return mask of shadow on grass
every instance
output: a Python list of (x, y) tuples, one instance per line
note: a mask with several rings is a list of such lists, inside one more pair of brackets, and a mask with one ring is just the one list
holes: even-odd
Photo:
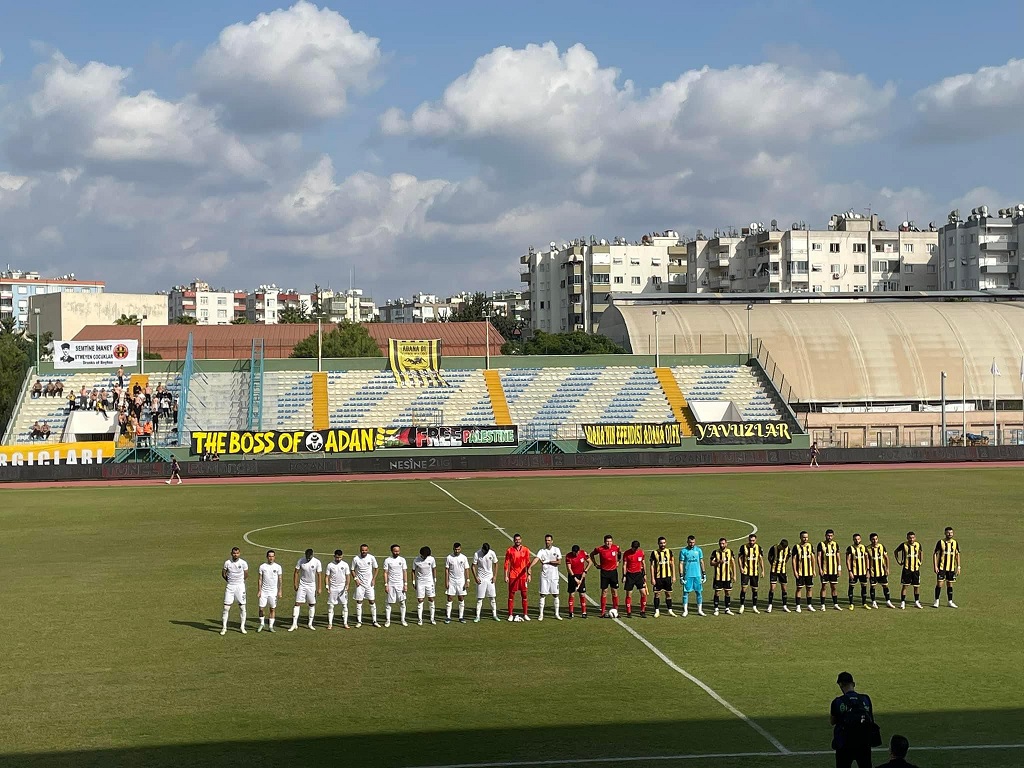
[[(171, 620), (170, 624), (178, 626), (182, 626), (209, 632), (219, 632), (221, 628), (221, 624), (220, 620), (211, 618), (204, 621), (189, 621)], [(238, 623), (236, 619), (230, 626), (234, 631), (238, 632)], [(247, 621), (247, 629), (249, 628)]]
[[(647, 767), (714, 765), (718, 768), (753, 768), (761, 765), (798, 767), (834, 764), (829, 749), (831, 733), (826, 714), (820, 718), (761, 718), (757, 721), (797, 755), (782, 755), (739, 719), (635, 721), (635, 714), (631, 721), (612, 720), (605, 724), (567, 725), (546, 728), (462, 729), (416, 732), (403, 730), (401, 722), (393, 721), (390, 733), (345, 734), (343, 717), (336, 724), (338, 735), (306, 738), (256, 738), (145, 747), (0, 755), (3, 768), (49, 768), (54, 765), (81, 768), (178, 768), (219, 765), (269, 766), (303, 764), (340, 764), (371, 768), (397, 768), (484, 765), (577, 765)], [(907, 735), (912, 745), (911, 760), (916, 764), (933, 768), (973, 765), (1016, 767), (1024, 764), (1024, 749), (944, 750), (913, 749), (917, 746), (1019, 744), (1024, 741), (1024, 708), (983, 711), (956, 711), (878, 715), (886, 744), (894, 731)], [(567, 717), (565, 704), (560, 701), (549, 704), (552, 717)], [(643, 706), (648, 703), (649, 686), (639, 688)], [(497, 692), (488, 696), (488, 706), (500, 706)], [(439, 718), (443, 718), (443, 702), (426, 702), (427, 706), (439, 705)], [(878, 751), (875, 762), (885, 763), (884, 752)], [(678, 701), (660, 708), (678, 709)], [(527, 702), (528, 707), (543, 706), (541, 702)], [(252, 731), (259, 732), (259, 723), (252, 723)]]

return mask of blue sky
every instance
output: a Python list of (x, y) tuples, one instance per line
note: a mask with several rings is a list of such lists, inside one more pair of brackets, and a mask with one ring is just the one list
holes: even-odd
[(1024, 74), (1020, 36), (1006, 31), (1024, 28), (1022, 3), (991, 2), (980, 13), (952, 3), (652, 2), (640, 4), (577, 2), (504, 4), (396, 2), (292, 6), (224, 0), (216, 3), (41, 2), (0, 7), (0, 226), (12, 266), (107, 280), (110, 290), (157, 290), (198, 277), (234, 288), (272, 282), (308, 290), (314, 282), (344, 284), (351, 266), (358, 282), (381, 299), (420, 290), (492, 289), (517, 285), (518, 256), (527, 246), (584, 234), (630, 236), (665, 227), (686, 232), (773, 218), (822, 225), (832, 211), (870, 207), (890, 219), (941, 220), (953, 205), (999, 207), (1023, 200)]

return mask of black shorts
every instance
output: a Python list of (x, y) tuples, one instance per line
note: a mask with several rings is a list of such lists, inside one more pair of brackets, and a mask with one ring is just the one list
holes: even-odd
[(956, 581), (956, 574), (955, 570), (946, 571), (940, 570), (937, 575), (937, 580), (945, 581), (948, 583), (952, 583)]
[(747, 586), (748, 584), (753, 588), (758, 588), (759, 584), (759, 576), (751, 575), (741, 574), (741, 586)]
[(568, 593), (570, 594), (577, 593), (582, 595), (586, 593), (586, 575), (577, 576), (571, 574), (568, 578)]
[(640, 591), (646, 587), (646, 574), (643, 572), (632, 573), (628, 572), (625, 574), (624, 589), (628, 592), (635, 589)]
[(796, 576), (796, 583), (795, 581), (797, 587), (809, 587), (813, 586), (814, 580), (814, 576)]
[(770, 583), (773, 584), (777, 582), (783, 584), (787, 584), (788, 580), (788, 574), (786, 573), (776, 574), (778, 573), (771, 573), (769, 579), (770, 577)]
[(854, 583), (858, 582), (862, 584), (866, 584), (868, 579), (867, 575), (850, 575), (850, 582)]
[(904, 585), (919, 586), (921, 573), (920, 570), (915, 571), (911, 571), (905, 568), (904, 567), (901, 577), (901, 584)]
[(673, 581), (671, 577), (656, 577), (654, 583), (654, 592), (660, 592), (662, 591), (672, 593), (674, 586)]
[(870, 579), (871, 584), (875, 584), (888, 585), (888, 575), (881, 575), (879, 576), (871, 576)]
[(820, 576), (822, 584), (837, 584), (839, 580), (839, 574), (830, 574), (824, 573)]
[(617, 589), (619, 588), (619, 574), (618, 570), (600, 570), (600, 586), (602, 591), (608, 588)]
[(724, 590), (732, 590), (732, 580), (713, 580), (713, 588), (715, 591)]

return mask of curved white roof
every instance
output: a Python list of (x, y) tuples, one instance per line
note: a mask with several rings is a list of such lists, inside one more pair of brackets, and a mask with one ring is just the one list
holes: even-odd
[[(793, 400), (831, 402), (940, 399), (940, 372), (947, 371), (946, 396), (949, 401), (960, 400), (965, 366), (967, 399), (991, 399), (993, 390), (992, 362), (996, 363), (1002, 375), (995, 378), (998, 398), (1022, 399), (1022, 361), (1024, 357), (1024, 303), (1000, 302), (936, 302), (891, 302), (755, 304), (748, 314), (755, 350), (759, 339), (793, 388)], [(661, 354), (746, 352), (748, 312), (744, 303), (713, 305), (616, 305), (605, 310), (598, 330), (637, 354), (654, 354), (655, 319), (651, 312), (657, 308)]]

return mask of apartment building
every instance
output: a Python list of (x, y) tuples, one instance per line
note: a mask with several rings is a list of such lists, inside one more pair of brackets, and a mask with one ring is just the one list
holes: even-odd
[(831, 216), (826, 230), (810, 230), (801, 221), (781, 230), (774, 219), (769, 226), (753, 223), (747, 228), (715, 231), (710, 239), (699, 232), (694, 240), (687, 243), (687, 293), (754, 292), (875, 293), (938, 290), (938, 232), (933, 224), (923, 231), (911, 221), (904, 221), (893, 231), (876, 215), (867, 216), (849, 211)]
[(236, 318), (245, 314), (246, 291), (229, 291), (222, 289), (214, 289), (204, 281), (196, 279), (191, 284), (174, 286), (168, 294), (168, 315), (170, 323), (177, 323), (181, 317), (188, 316), (196, 319), (196, 325), (228, 325)]
[(78, 280), (73, 273), (55, 278), (43, 278), (36, 272), (6, 269), (0, 272), (0, 318), (14, 319), (16, 329), (25, 329), (29, 327), (30, 315), (29, 299), (34, 296), (56, 293), (87, 294), (104, 293), (105, 283), (101, 281), (88, 281)]
[(276, 324), (279, 309), (278, 298), (280, 291), (275, 284), (259, 286), (256, 290), (249, 292), (246, 299), (246, 317), (249, 324)]
[(595, 333), (603, 312), (610, 304), (612, 294), (668, 293), (686, 291), (686, 245), (680, 244), (677, 232), (669, 231), (645, 235), (640, 241), (631, 243), (620, 237), (611, 242), (591, 237), (589, 242), (579, 239), (560, 245), (552, 241), (546, 251), (537, 251), (532, 247), (519, 260), (526, 268), (521, 273), (521, 280), (528, 286), (521, 296), (529, 302), (529, 318), (532, 329), (555, 333), (582, 330)]
[(402, 298), (388, 300), (379, 309), (380, 321), (384, 323), (426, 323), (447, 320), (458, 305), (463, 301), (462, 297), (451, 297), (440, 299), (435, 294), (417, 293), (409, 300)]
[(329, 290), (321, 291), (319, 295), (325, 313), (329, 322), (338, 323), (347, 320), (351, 322), (365, 323), (374, 321), (379, 315), (378, 307), (372, 297), (365, 296), (363, 290), (353, 288), (343, 292), (334, 292)]
[(1024, 203), (996, 211), (995, 215), (990, 214), (988, 207), (983, 205), (972, 210), (966, 221), (961, 219), (959, 210), (950, 211), (947, 224), (939, 230), (938, 260), (941, 290), (984, 290), (1019, 289), (1022, 285), (1019, 274), (1019, 245), (1024, 235)]

